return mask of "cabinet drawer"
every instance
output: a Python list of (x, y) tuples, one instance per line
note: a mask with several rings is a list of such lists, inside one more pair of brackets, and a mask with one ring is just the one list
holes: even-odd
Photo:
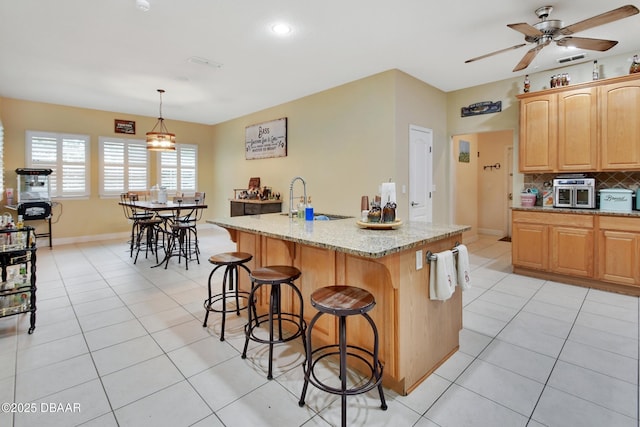
[(593, 228), (594, 224), (594, 215), (588, 214), (575, 214), (536, 212), (513, 211), (513, 222), (518, 223), (544, 224), (558, 226), (563, 226), (589, 228)]
[(607, 216), (599, 216), (599, 225), (600, 229), (607, 230), (613, 230), (631, 232), (640, 232), (640, 217), (636, 218), (627, 217)]

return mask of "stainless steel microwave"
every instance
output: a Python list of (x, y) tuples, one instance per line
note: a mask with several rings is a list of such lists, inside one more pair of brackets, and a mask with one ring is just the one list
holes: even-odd
[(590, 209), (596, 207), (596, 191), (594, 178), (560, 178), (553, 180), (554, 196), (554, 207), (573, 208), (581, 208)]

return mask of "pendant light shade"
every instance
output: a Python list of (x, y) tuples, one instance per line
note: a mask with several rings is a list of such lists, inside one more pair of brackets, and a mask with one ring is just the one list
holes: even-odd
[(162, 116), (162, 95), (165, 91), (162, 89), (158, 89), (160, 96), (160, 113), (158, 121), (152, 130), (146, 133), (146, 146), (147, 150), (158, 151), (172, 151), (176, 149), (175, 144), (175, 134), (168, 132)]

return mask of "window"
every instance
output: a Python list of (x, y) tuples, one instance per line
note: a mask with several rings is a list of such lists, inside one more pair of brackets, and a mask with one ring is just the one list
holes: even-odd
[(90, 195), (89, 180), (89, 157), (90, 137), (86, 135), (79, 135), (32, 131), (26, 131), (26, 159), (27, 167), (38, 168), (49, 168), (53, 171), (50, 177), (52, 197), (86, 197)]
[(101, 177), (100, 188), (100, 196), (115, 196), (128, 191), (143, 191), (149, 188), (148, 167), (148, 155), (145, 141), (139, 140), (123, 139), (107, 137), (99, 137), (100, 177)]
[(185, 192), (195, 192), (197, 189), (197, 145), (191, 144), (176, 144), (176, 151), (165, 151), (159, 152), (159, 168), (160, 186), (172, 191)]

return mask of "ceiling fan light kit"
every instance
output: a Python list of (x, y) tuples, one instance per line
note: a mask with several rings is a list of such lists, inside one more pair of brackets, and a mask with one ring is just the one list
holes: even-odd
[[(535, 12), (540, 21), (532, 25), (524, 23), (507, 24), (508, 27), (523, 34), (526, 42), (534, 45), (523, 57), (513, 70), (515, 72), (527, 68), (541, 50), (553, 41), (559, 46), (572, 47), (603, 52), (609, 50), (619, 42), (613, 40), (609, 40), (578, 37), (573, 37), (572, 34), (632, 16), (639, 13), (638, 8), (632, 5), (626, 5), (567, 26), (561, 20), (547, 19), (553, 10), (553, 6), (545, 6), (538, 8)], [(464, 62), (469, 63), (511, 50), (526, 46), (524, 43), (479, 56)]]

